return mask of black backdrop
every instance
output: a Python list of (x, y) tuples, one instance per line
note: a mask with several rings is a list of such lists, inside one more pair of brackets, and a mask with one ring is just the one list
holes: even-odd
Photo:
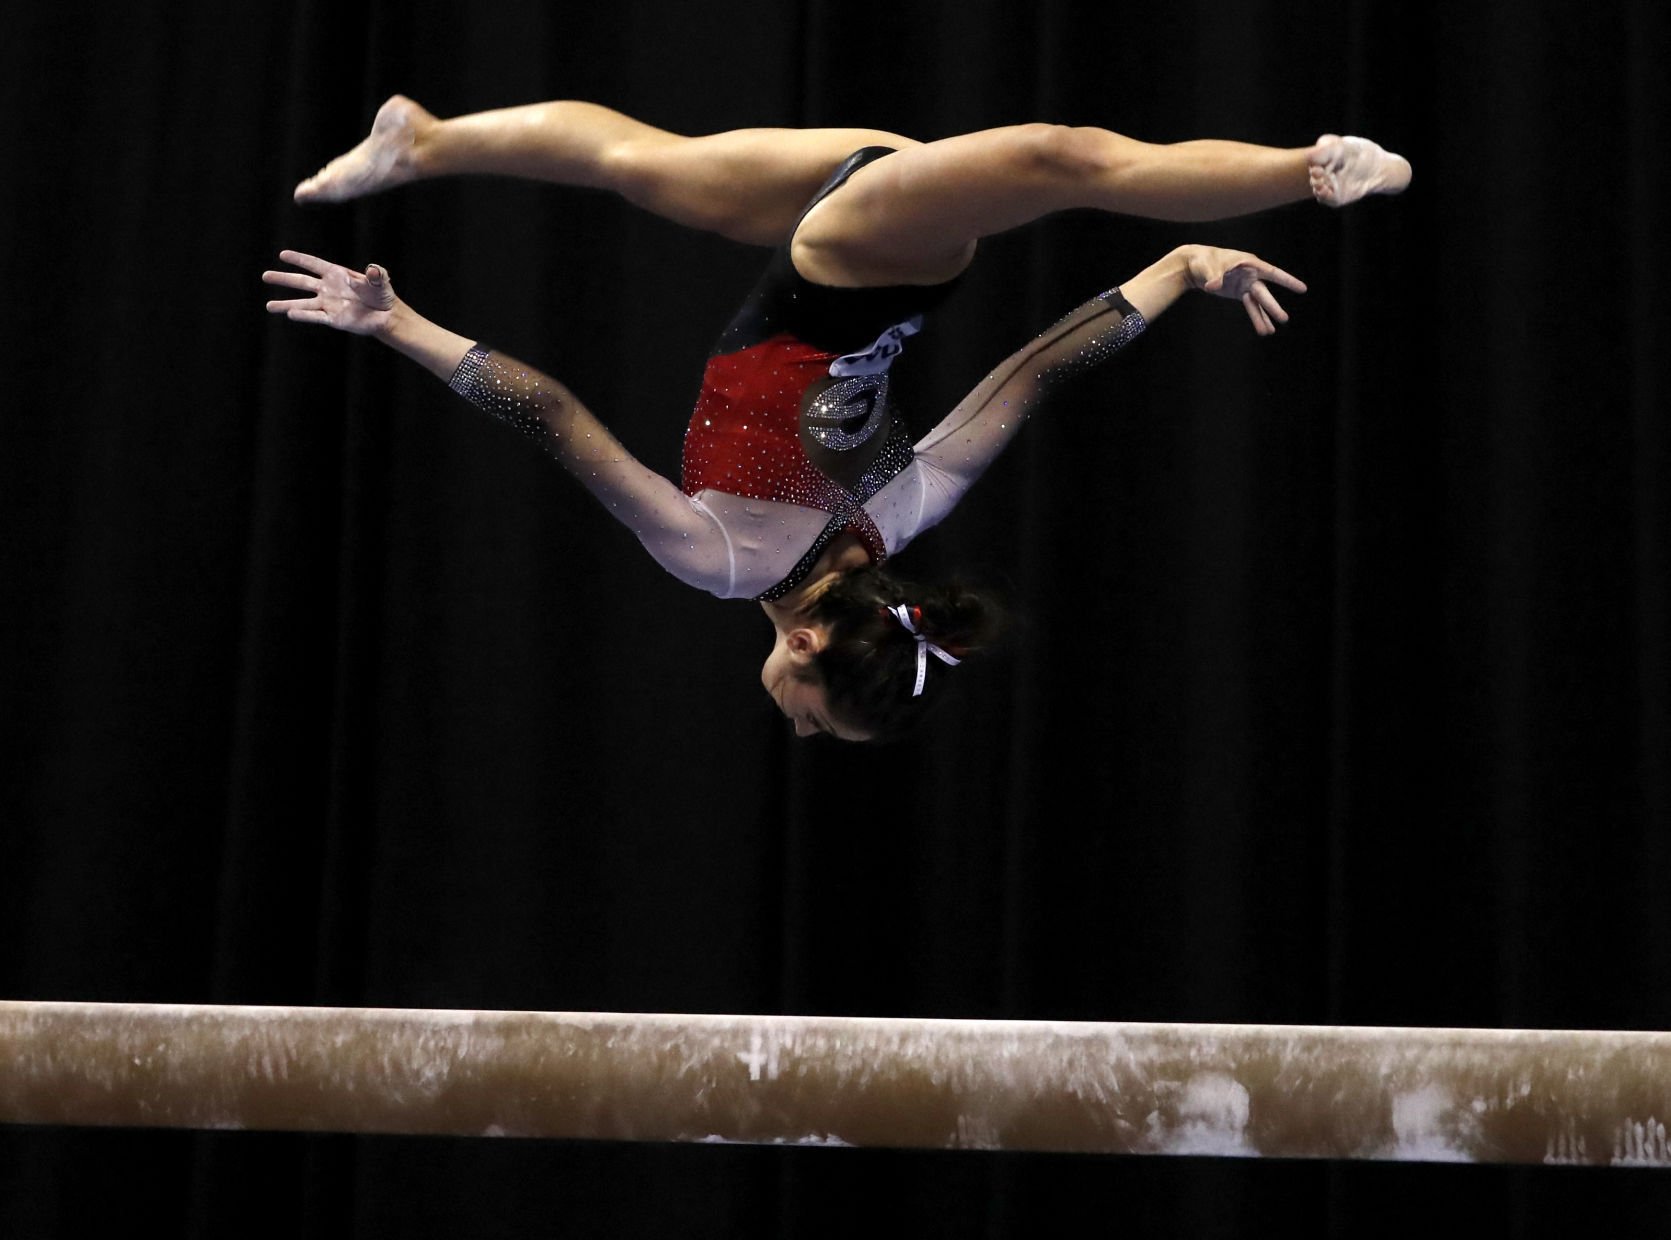
[[(1, 43), (0, 312), (9, 361), (0, 436), (1, 738), (0, 994), (16, 998), (1630, 1028), (1670, 1028), (1667, 427), (1666, 9), (1627, 1), (1444, 4), (910, 5), (458, 2), (228, 5), (194, 0), (87, 12), (14, 5)], [(651, 465), (671, 471), (705, 348), (752, 277), (759, 254), (643, 217), (600, 195), (500, 182), (432, 183), (352, 207), (299, 211), (289, 186), (359, 136), (380, 98), (398, 88), (443, 114), (551, 97), (593, 98), (686, 133), (760, 124), (881, 125), (927, 138), (1030, 118), (1106, 125), (1157, 141), (1209, 135), (1299, 145), (1326, 128), (1368, 133), (1413, 156), (1417, 181), (1406, 198), (1190, 229), (1072, 214), (993, 242), (901, 380), (922, 425), (1055, 314), (1187, 239), (1252, 247), (1311, 281), (1289, 329), (1257, 341), (1234, 306), (1186, 301), (1125, 357), (1034, 425), (955, 518), (900, 561), (920, 574), (957, 564), (1008, 590), (1025, 619), (1019, 639), (924, 739), (885, 750), (793, 741), (755, 679), (770, 633), (751, 606), (699, 597), (668, 578), (540, 456), (374, 345), (265, 319), (258, 275), (282, 245), (389, 267), (414, 305), (563, 375)], [(174, 1235), (814, 1235), (862, 1227), (932, 1234), (1396, 1234), (1446, 1217), (1494, 1234), (1664, 1226), (1671, 1186), (1657, 1173), (20, 1130), (0, 1134), (0, 1235), (34, 1237), (146, 1222)]]

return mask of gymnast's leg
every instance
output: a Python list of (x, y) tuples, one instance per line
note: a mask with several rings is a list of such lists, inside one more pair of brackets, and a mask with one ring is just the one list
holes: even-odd
[(506, 108), (449, 119), (435, 117), (410, 99), (397, 95), (381, 106), (368, 138), (296, 187), (297, 202), (340, 202), (416, 180), (458, 174), (498, 174), (608, 190), (671, 220), (754, 244), (782, 245), (808, 200), (845, 156), (866, 145), (915, 146), (914, 140), (883, 131), (864, 129), (750, 129), (692, 138), (664, 131), (594, 103), (561, 101)]
[(859, 169), (842, 189), (814, 207), (794, 238), (795, 262), (804, 275), (819, 282), (841, 285), (929, 283), (950, 278), (967, 263), (977, 240), (1067, 208), (1091, 208), (1170, 221), (1195, 222), (1233, 217), (1312, 198), (1339, 206), (1370, 193), (1399, 193), (1411, 179), (1409, 163), (1366, 140), (1327, 135), (1311, 147), (1276, 148), (1212, 139), (1157, 146), (1102, 129), (1036, 124), (994, 129), (918, 145)]

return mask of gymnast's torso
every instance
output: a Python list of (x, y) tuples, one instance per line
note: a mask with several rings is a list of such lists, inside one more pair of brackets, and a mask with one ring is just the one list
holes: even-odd
[[(880, 562), (914, 533), (910, 505), (890, 504), (888, 491), (907, 491), (913, 452), (910, 435), (888, 395), (891, 365), (954, 285), (841, 288), (815, 284), (796, 271), (787, 245), (775, 251), (767, 269), (710, 354), (696, 406), (684, 441), (682, 490), (720, 523), (732, 545), (730, 593), (766, 599), (781, 597), (801, 582), (828, 545), (844, 532), (855, 536), (873, 561)], [(851, 155), (807, 205), (807, 211), (844, 182), (856, 169), (891, 152), (885, 147), (870, 147)]]

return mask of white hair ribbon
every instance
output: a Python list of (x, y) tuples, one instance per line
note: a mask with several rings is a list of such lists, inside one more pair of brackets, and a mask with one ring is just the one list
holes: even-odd
[(917, 670), (912, 697), (920, 696), (925, 686), (928, 656), (930, 652), (948, 666), (957, 666), (961, 660), (953, 656), (919, 632), (911, 614), (911, 608), (905, 605), (898, 605), (888, 609), (917, 642)]

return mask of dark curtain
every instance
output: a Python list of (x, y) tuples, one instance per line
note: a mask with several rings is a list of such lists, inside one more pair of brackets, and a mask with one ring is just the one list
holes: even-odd
[[(9, 357), (0, 427), (1, 992), (6, 998), (1590, 1028), (1671, 1028), (1668, 343), (1666, 8), (1642, 0), (1117, 6), (1051, 0), (983, 5), (392, 3), (12, 5), (0, 43), (0, 323)], [(550, 97), (590, 98), (687, 134), (756, 125), (874, 125), (928, 138), (1028, 119), (1103, 125), (1159, 142), (1205, 135), (1301, 146), (1325, 130), (1367, 133), (1414, 159), (1411, 193), (1333, 213), (1309, 204), (1233, 223), (1184, 228), (1073, 212), (993, 241), (898, 378), (920, 427), (1053, 317), (1186, 240), (1253, 248), (1311, 282), (1276, 339), (1255, 339), (1237, 307), (1196, 297), (1034, 424), (953, 518), (899, 560), (915, 575), (962, 571), (1005, 590), (1021, 619), (1007, 655), (957, 673), (962, 700), (919, 739), (887, 749), (794, 741), (756, 680), (771, 634), (753, 605), (700, 597), (668, 577), (541, 455), (375, 344), (267, 319), (259, 274), (284, 246), (387, 267), (413, 305), (564, 377), (651, 466), (671, 473), (706, 349), (751, 281), (761, 254), (651, 219), (602, 194), (496, 181), (430, 183), (343, 208), (296, 209), (290, 186), (360, 136), (380, 100), (399, 89), (443, 115)], [(71, 1236), (128, 1224), (181, 1236), (1046, 1235), (1073, 1231), (1200, 1236), (1404, 1234), (1442, 1219), (1496, 1234), (1653, 1234), (1671, 1207), (1664, 1173), (32, 1130), (0, 1132), (0, 1235)]]

